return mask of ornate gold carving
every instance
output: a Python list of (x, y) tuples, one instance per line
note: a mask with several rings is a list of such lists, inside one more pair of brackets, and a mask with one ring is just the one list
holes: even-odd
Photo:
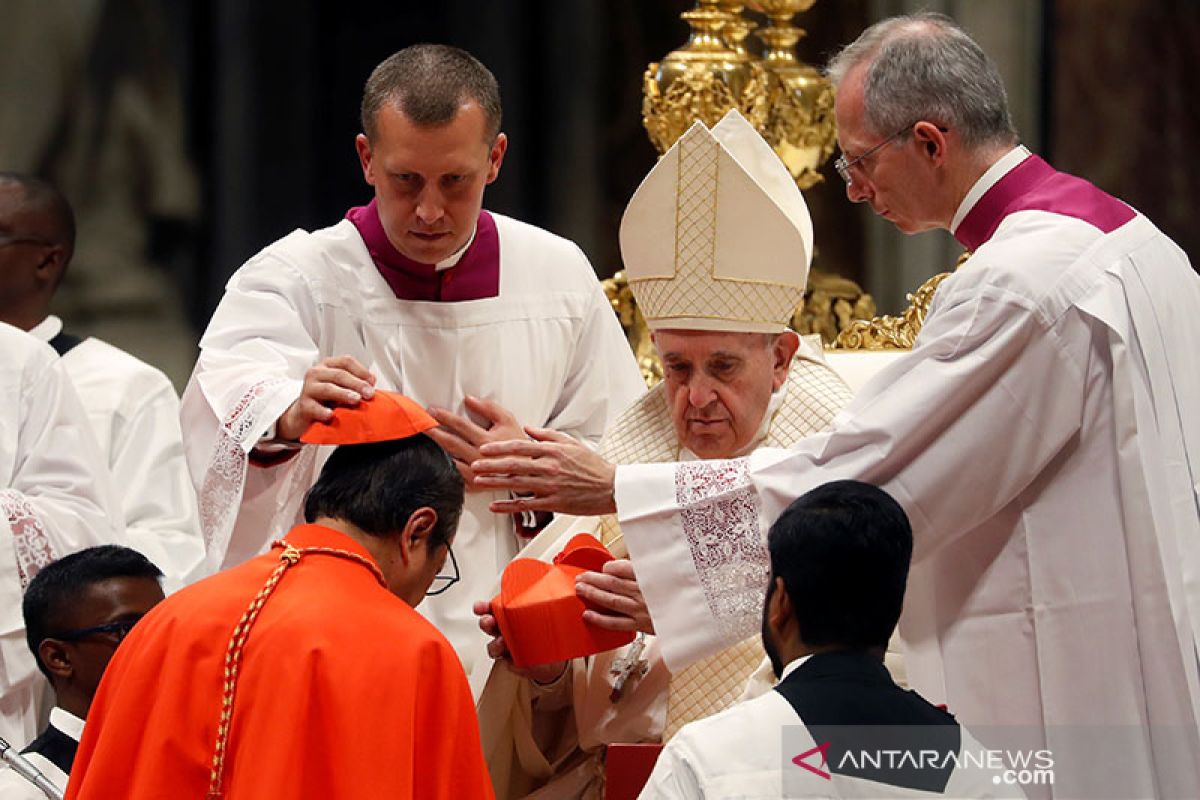
[(723, 39), (730, 49), (740, 58), (751, 59), (751, 55), (745, 46), (745, 40), (758, 24), (741, 14), (745, 4), (740, 0), (720, 0), (720, 8), (727, 13), (727, 21), (723, 29)]
[[(684, 46), (670, 53), (659, 63), (650, 64), (644, 76), (643, 121), (651, 141), (662, 154), (698, 119), (710, 128), (730, 110), (736, 108), (759, 130), (765, 124), (768, 111), (770, 77), (760, 64), (752, 60), (743, 47), (736, 49), (728, 44), (722, 35), (738, 17), (719, 7), (720, 0), (699, 0), (696, 8), (681, 15), (692, 29), (690, 38)], [(733, 35), (742, 30), (739, 24), (728, 29)]]
[(810, 8), (816, 0), (764, 0), (760, 4), (770, 20), (770, 25), (756, 34), (765, 46), (763, 62), (776, 78), (773, 83), (768, 120), (761, 132), (787, 166), (800, 188), (806, 189), (824, 180), (818, 170), (833, 152), (836, 139), (836, 126), (834, 116), (834, 93), (831, 83), (815, 68), (799, 61), (795, 55), (795, 44), (805, 35), (805, 31), (790, 24), (793, 16)]
[(969, 259), (973, 253), (969, 251), (961, 254), (955, 263), (954, 270), (937, 274), (921, 285), (916, 292), (906, 295), (909, 305), (900, 317), (888, 316), (876, 317), (872, 319), (855, 321), (839, 333), (833, 344), (833, 349), (879, 350), (910, 349), (920, 331), (936, 291), (940, 284)]
[(952, 273), (947, 272), (936, 275), (928, 280), (915, 292), (906, 295), (910, 305), (901, 316), (882, 316), (867, 320), (856, 320), (846, 329), (839, 333), (834, 343), (834, 349), (873, 350), (911, 349), (920, 330), (937, 287)]
[(832, 153), (835, 139), (832, 87), (819, 71), (796, 60), (793, 47), (805, 31), (790, 24), (793, 15), (810, 7), (816, 0), (769, 0), (760, 4), (769, 16), (771, 25), (756, 34), (765, 44), (763, 59), (752, 56), (743, 43), (756, 24), (741, 14), (743, 3), (736, 0), (698, 0), (697, 7), (681, 15), (693, 29), (687, 44), (650, 66), (644, 76), (643, 122), (655, 148), (662, 154), (698, 119), (710, 127), (731, 109), (737, 108), (774, 148), (802, 190), (823, 180), (817, 170)]
[(845, 330), (853, 321), (869, 319), (876, 313), (875, 303), (871, 295), (867, 294), (853, 281), (833, 274), (814, 270), (809, 275), (808, 288), (803, 302), (796, 309), (790, 324), (792, 328), (802, 334), (819, 334), (826, 345), (832, 344), (841, 331)]
[(601, 281), (604, 291), (625, 332), (627, 339), (634, 354), (639, 368), (648, 388), (656, 385), (663, 377), (661, 361), (651, 339), (650, 331), (629, 287), (624, 271), (619, 271), (611, 278)]

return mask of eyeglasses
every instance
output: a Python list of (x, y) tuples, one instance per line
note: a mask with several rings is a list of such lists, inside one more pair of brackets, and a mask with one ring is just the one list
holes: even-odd
[[(844, 154), (835, 159), (834, 164), (835, 169), (848, 187), (853, 185), (851, 169), (896, 139), (909, 131), (917, 123), (913, 122), (905, 126), (870, 149), (851, 160), (847, 160)], [(944, 133), (948, 132), (947, 128), (938, 126), (938, 130)]]
[(50, 638), (66, 641), (76, 641), (97, 634), (104, 634), (112, 636), (116, 643), (120, 643), (140, 620), (142, 615), (100, 625), (77, 629), (54, 635)]
[(456, 559), (451, 546), (447, 544), (448, 557), (452, 570), (452, 574), (448, 575), (436, 575), (430, 589), (426, 592), (426, 596), (435, 596), (444, 592), (460, 580), (460, 574)]

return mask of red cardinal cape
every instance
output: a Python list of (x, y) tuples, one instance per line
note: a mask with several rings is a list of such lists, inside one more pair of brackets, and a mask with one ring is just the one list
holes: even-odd
[[(423, 800), (493, 797), (482, 754), (473, 701), (460, 662), (446, 639), (416, 611), (387, 590), (367, 550), (340, 532), (309, 524), (290, 531), (283, 546), (178, 592), (146, 615), (117, 650), (90, 709), (67, 792), (68, 798), (204, 798), (209, 795), (224, 700), (228, 698), (225, 663), (233, 632), (274, 573), (282, 574), (253, 622), (241, 652), (221, 771), (220, 796), (233, 800), (275, 798), (419, 798)], [(284, 552), (296, 557), (289, 567), (280, 569)]]

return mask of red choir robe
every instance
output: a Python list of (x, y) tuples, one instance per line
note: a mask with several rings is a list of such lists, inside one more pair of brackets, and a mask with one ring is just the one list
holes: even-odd
[[(493, 794), (482, 755), (474, 705), (460, 661), (446, 639), (414, 609), (388, 591), (369, 563), (335, 555), (307, 552), (283, 574), (252, 626), (242, 654), (221, 784), (223, 797), (232, 800), (267, 798), (491, 798)], [(208, 792), (223, 695), (224, 665), (232, 631), (281, 562), (279, 545), (265, 554), (178, 592), (145, 617), (123, 642), (109, 666), (91, 708), (66, 795), (70, 798), (205, 798)], [(342, 533), (314, 524), (294, 528), (284, 540), (296, 548), (331, 548), (360, 556), (375, 565), (366, 549)]]

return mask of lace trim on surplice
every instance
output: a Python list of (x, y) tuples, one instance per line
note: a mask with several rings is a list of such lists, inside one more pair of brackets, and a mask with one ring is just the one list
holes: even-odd
[(702, 461), (679, 464), (676, 470), (676, 499), (681, 508), (681, 522), (710, 612), (720, 627), (722, 639), (733, 644), (758, 632), (769, 569), (769, 554), (759, 528), (760, 501), (749, 480), (747, 461), (742, 459), (727, 461)]
[(232, 528), (240, 505), (244, 488), (248, 457), (243, 445), (247, 436), (261, 424), (262, 405), (273, 389), (286, 382), (284, 378), (273, 378), (258, 382), (250, 387), (221, 424), (199, 496), (199, 514), (206, 550), (211, 553), (218, 541), (224, 539)]
[(49, 539), (46, 529), (36, 511), (23, 494), (15, 490), (0, 490), (0, 513), (6, 518), (12, 532), (19, 580), (23, 591), (28, 587), (29, 583), (38, 572), (57, 558)]

